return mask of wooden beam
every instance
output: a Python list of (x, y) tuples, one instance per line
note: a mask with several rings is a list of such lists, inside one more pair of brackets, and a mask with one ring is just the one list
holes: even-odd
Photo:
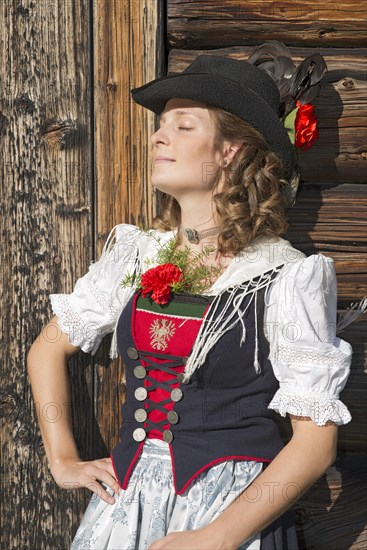
[(367, 249), (366, 245), (367, 221), (366, 186), (362, 184), (346, 184), (334, 185), (326, 183), (317, 183), (303, 182), (299, 191), (295, 205), (288, 212), (289, 229), (283, 237), (290, 241), (295, 247), (301, 250), (307, 255), (321, 253), (334, 259), (338, 282), (338, 298), (340, 307), (344, 307), (350, 300), (357, 300), (367, 296), (367, 268), (366, 257)]
[[(96, 209), (95, 239), (98, 256), (110, 230), (116, 223), (129, 223), (146, 226), (152, 219), (155, 207), (155, 201), (150, 182), (151, 158), (151, 135), (154, 131), (155, 115), (132, 101), (130, 90), (160, 76), (165, 70), (164, 35), (164, 3), (153, 0), (94, 0), (94, 86)], [(120, 357), (111, 368), (106, 368), (110, 361), (108, 357), (109, 340), (107, 339), (96, 356), (95, 387), (95, 408), (101, 434), (99, 452), (105, 454), (119, 441), (118, 431), (122, 421), (121, 406), (124, 399), (124, 368)]]
[(278, 2), (271, 0), (203, 0), (195, 1), (167, 0), (168, 13), (167, 18), (168, 47), (184, 49), (208, 49), (261, 43), (266, 40), (280, 40), (295, 46), (337, 46), (360, 47), (366, 44), (367, 30), (365, 4), (356, 0), (345, 0), (339, 3), (328, 0), (321, 2), (315, 0), (300, 2), (289, 0)]
[[(90, 490), (66, 491), (57, 486), (49, 471), (37, 423), (36, 410), (51, 422), (56, 422), (63, 409), (61, 404), (51, 403), (40, 410), (33, 400), (26, 367), (26, 358), (31, 344), (52, 315), (48, 294), (71, 292), (77, 278), (84, 274), (92, 257), (91, 225), (92, 211), (90, 157), (90, 54), (88, 45), (90, 14), (89, 0), (74, 2), (56, 0), (43, 2), (8, 0), (0, 3), (0, 49), (2, 61), (0, 71), (0, 138), (2, 151), (0, 156), (1, 204), (0, 228), (1, 238), (1, 276), (0, 293), (2, 317), (1, 349), (7, 351), (2, 355), (1, 394), (1, 491), (2, 547), (7, 548), (64, 548), (85, 507), (86, 497), (90, 497)], [(69, 365), (73, 378), (71, 399), (74, 406), (74, 427), (80, 451), (84, 455), (90, 441), (85, 435), (93, 430), (89, 393), (92, 392), (90, 358), (82, 354), (71, 359)], [(52, 340), (60, 337), (56, 330), (47, 335)]]
[(131, 98), (130, 90), (160, 76), (165, 69), (163, 30), (163, 3), (149, 0), (94, 0), (94, 86), (96, 197), (97, 208), (96, 217), (96, 237), (99, 252), (108, 233), (114, 224), (123, 222), (144, 225), (152, 219), (154, 208), (153, 194), (150, 185), (150, 136), (154, 130), (154, 115), (145, 109), (135, 104)]
[(317, 483), (310, 488), (295, 505), (299, 550), (322, 549), (333, 550), (337, 549), (364, 550), (367, 545), (367, 533), (365, 528), (366, 488), (367, 480), (366, 453), (349, 453), (340, 452), (335, 462), (320, 479)]

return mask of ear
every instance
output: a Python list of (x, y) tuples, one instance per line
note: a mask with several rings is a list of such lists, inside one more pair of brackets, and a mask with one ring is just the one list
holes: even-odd
[(224, 149), (223, 158), (226, 163), (227, 167), (230, 164), (238, 150), (241, 148), (244, 143), (244, 141), (237, 141), (233, 142), (227, 142), (227, 144)]

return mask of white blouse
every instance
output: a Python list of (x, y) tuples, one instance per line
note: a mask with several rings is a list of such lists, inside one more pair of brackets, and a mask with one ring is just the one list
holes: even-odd
[[(241, 278), (246, 280), (272, 267), (280, 269), (275, 280), (268, 285), (265, 292), (264, 333), (269, 343), (269, 357), (280, 386), (268, 407), (285, 416), (287, 412), (293, 415), (309, 417), (320, 427), (330, 420), (339, 426), (352, 420), (348, 409), (338, 398), (346, 383), (349, 374), (352, 355), (352, 346), (336, 336), (337, 284), (333, 259), (317, 254), (306, 257), (303, 253), (292, 247), (288, 241), (280, 238), (266, 242), (266, 248), (257, 247), (257, 261), (254, 255), (236, 257), (211, 289), (224, 289), (224, 282), (228, 288)], [(157, 234), (162, 244), (172, 238), (174, 232), (160, 233), (156, 232), (142, 233), (137, 227), (127, 224), (119, 224), (111, 231), (99, 260), (91, 264), (87, 273), (77, 281), (71, 294), (50, 294), (51, 305), (61, 330), (67, 334), (72, 345), (80, 347), (84, 352), (95, 354), (104, 336), (114, 331), (121, 312), (133, 293), (134, 288), (121, 288), (120, 283), (126, 274), (132, 274), (138, 265), (143, 272), (148, 268), (145, 263), (146, 258), (154, 258), (157, 251)]]

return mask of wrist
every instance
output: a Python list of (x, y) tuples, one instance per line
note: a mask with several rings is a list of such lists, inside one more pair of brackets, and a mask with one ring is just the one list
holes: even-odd
[(55, 467), (59, 465), (68, 461), (80, 461), (78, 449), (74, 441), (66, 441), (63, 446), (59, 444), (54, 440), (51, 442), (46, 440), (44, 447), (47, 460), (50, 467), (51, 468)]
[(63, 465), (69, 462), (81, 462), (80, 457), (76, 454), (71, 454), (73, 455), (60, 456), (54, 457), (47, 462), (49, 462), (49, 466), (51, 470), (58, 467)]

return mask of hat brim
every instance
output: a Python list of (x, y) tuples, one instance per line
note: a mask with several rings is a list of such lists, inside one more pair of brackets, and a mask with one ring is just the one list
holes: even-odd
[(156, 79), (142, 86), (131, 90), (132, 99), (137, 103), (159, 115), (163, 111), (168, 100), (174, 98), (181, 98), (190, 99), (213, 105), (221, 108), (244, 119), (261, 133), (272, 151), (279, 155), (283, 162), (287, 180), (292, 176), (295, 165), (295, 159), (294, 148), (280, 119), (267, 102), (252, 90), (239, 85), (236, 81), (206, 73), (182, 73), (177, 75), (172, 75)]

